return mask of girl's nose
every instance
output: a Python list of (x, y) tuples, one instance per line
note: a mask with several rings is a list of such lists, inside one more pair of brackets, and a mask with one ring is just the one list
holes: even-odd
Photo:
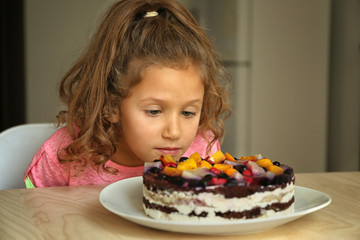
[(181, 134), (180, 119), (176, 116), (169, 116), (169, 117), (166, 122), (163, 133), (163, 137), (166, 138), (173, 140), (176, 140), (180, 138)]

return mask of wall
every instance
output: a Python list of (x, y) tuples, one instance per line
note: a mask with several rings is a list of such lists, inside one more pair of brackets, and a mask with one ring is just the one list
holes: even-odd
[(60, 0), (53, 1), (43, 0), (25, 0), (25, 56), (26, 88), (26, 121), (31, 123), (36, 122), (51, 122), (56, 121), (56, 116), (61, 107), (58, 97), (57, 87), (62, 77), (81, 52), (86, 45), (97, 23), (97, 19), (113, 0)]
[[(192, 1), (184, 0), (199, 17), (202, 24), (207, 28), (212, 21), (218, 24), (217, 31), (220, 35), (214, 35), (219, 44), (230, 41), (230, 46), (219, 47), (224, 53), (231, 56), (228, 67), (235, 80), (232, 92), (234, 111), (233, 117), (227, 123), (227, 137), (223, 147), (227, 151), (237, 154), (263, 153), (269, 156), (294, 165), (298, 171), (326, 171), (328, 120), (328, 72), (329, 28), (330, 0), (306, 1), (287, 0), (257, 1), (236, 0), (212, 1), (208, 4), (206, 0)], [(61, 78), (85, 46), (97, 24), (96, 20), (113, 0), (63, 0), (59, 1), (37, 0), (26, 0), (25, 4), (27, 107), (27, 122), (53, 122), (62, 105), (58, 101), (57, 86)], [(336, 138), (341, 135), (342, 149), (336, 156), (341, 157), (344, 152), (350, 151), (351, 159), (359, 159), (359, 134), (351, 135), (359, 126), (346, 128), (348, 122), (340, 119), (345, 130), (334, 125), (330, 129), (337, 129)], [(356, 70), (349, 78), (353, 80), (339, 86), (333, 85), (332, 99), (337, 89), (344, 89), (349, 86), (354, 91), (359, 86)], [(350, 106), (355, 101), (359, 101), (357, 92), (336, 108), (343, 109)], [(348, 71), (345, 63), (342, 70), (337, 72), (337, 79), (341, 79)], [(228, 23), (235, 20), (231, 26), (236, 29), (232, 35)], [(215, 10), (210, 10), (208, 6), (220, 4)], [(341, 101), (343, 94), (338, 93), (336, 102)], [(331, 150), (340, 142), (330, 142)], [(347, 23), (355, 29), (360, 24)], [(359, 0), (352, 0), (354, 6), (358, 6)], [(352, 118), (352, 126), (356, 124), (357, 118)], [(232, 36), (236, 39), (235, 43), (228, 38)], [(204, 18), (203, 12), (212, 14)], [(346, 141), (348, 134), (352, 136), (351, 140)], [(345, 148), (357, 144), (357, 148)], [(357, 166), (349, 164), (345, 169)], [(351, 106), (346, 113), (351, 115)], [(306, 136), (311, 140), (306, 142)]]

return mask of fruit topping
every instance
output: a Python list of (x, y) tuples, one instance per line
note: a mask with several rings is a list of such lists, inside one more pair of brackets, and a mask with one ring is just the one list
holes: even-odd
[(229, 176), (231, 176), (236, 172), (238, 171), (233, 168), (229, 168), (227, 169), (223, 172)]
[(230, 177), (228, 175), (224, 173), (219, 173), (221, 174), (217, 175), (217, 178), (222, 178), (226, 179)]
[(224, 154), (220, 151), (220, 150), (216, 152), (210, 156), (209, 161), (211, 161), (213, 163), (219, 163), (225, 160), (226, 159)]
[(234, 157), (230, 154), (227, 152), (226, 151), (225, 155), (224, 155), (226, 160), (232, 161), (236, 161)]
[(244, 176), (240, 173), (236, 171), (231, 175), (233, 176), (230, 176), (236, 180), (236, 181), (241, 182), (244, 180)]
[(151, 172), (161, 179), (166, 179), (179, 186), (198, 187), (204, 187), (214, 185), (226, 184), (226, 186), (232, 186), (256, 183), (265, 186), (272, 184), (284, 183), (290, 181), (294, 175), (293, 169), (287, 165), (281, 164), (277, 161), (272, 161), (259, 154), (252, 156), (246, 156), (239, 159), (234, 157), (228, 153), (223, 154), (220, 150), (208, 157), (202, 158), (197, 151), (188, 157), (182, 157), (176, 162), (171, 155), (162, 155), (159, 159), (152, 162), (146, 162), (144, 165), (144, 172)]
[(222, 163), (225, 164), (235, 166), (242, 164), (241, 163), (236, 161), (226, 160)]
[(222, 172), (220, 170), (214, 167), (213, 167), (209, 170), (216, 175), (218, 175)]
[(180, 176), (182, 175), (182, 171), (177, 169), (177, 168), (166, 166), (165, 166), (164, 170), (164, 174), (166, 174), (168, 176)]
[(179, 162), (183, 162), (187, 160), (189, 158), (187, 157), (181, 157), (179, 160)]
[(145, 173), (152, 168), (158, 168), (158, 169), (162, 168), (162, 163), (159, 161), (154, 161), (152, 162), (145, 162), (144, 167), (144, 171)]
[(271, 166), (267, 167), (267, 170), (272, 172), (276, 174), (274, 175), (278, 175), (283, 174), (284, 170), (284, 169), (278, 166), (274, 165), (269, 165)]
[(250, 160), (247, 164), (247, 168), (251, 170), (252, 174), (252, 175), (256, 176), (260, 176), (260, 175), (265, 173), (265, 170), (255, 162), (251, 161)]
[(250, 170), (246, 169), (248, 170), (244, 170), (242, 174), (247, 177), (252, 176)]
[(268, 166), (273, 165), (272, 161), (270, 159), (264, 158), (262, 159), (256, 161), (256, 162), (259, 166), (267, 168)]
[(267, 171), (265, 174), (265, 178), (269, 180), (269, 182), (272, 182), (274, 179), (275, 175), (276, 174), (270, 171)]
[(188, 170), (197, 168), (197, 165), (194, 159), (192, 158), (187, 159), (186, 161), (178, 163), (177, 168), (177, 169), (182, 170)]
[(255, 161), (257, 160), (257, 157), (255, 156), (244, 156), (240, 158), (240, 160)]
[(216, 163), (218, 164), (214, 164), (213, 167), (221, 171), (222, 172), (226, 170), (227, 169), (233, 168), (233, 166), (231, 165)]
[(207, 175), (211, 175), (211, 171), (205, 168), (200, 168), (202, 167), (190, 170), (186, 170), (182, 171), (182, 175), (181, 176), (186, 179), (193, 179), (200, 180), (206, 176)]
[(200, 167), (204, 167), (208, 169), (211, 169), (212, 167), (212, 165), (206, 161), (205, 162), (204, 160), (200, 162)]
[(280, 166), (280, 162), (276, 161), (274, 161), (273, 164), (277, 166)]
[(178, 165), (174, 162), (169, 162), (164, 165), (166, 166), (176, 168), (177, 166)]
[(237, 186), (238, 184), (237, 180), (233, 178), (228, 178), (226, 184), (225, 182), (225, 186), (231, 187), (232, 186)]
[(159, 160), (165, 165), (170, 162), (176, 163), (172, 156), (170, 155), (161, 155)]
[(226, 183), (227, 181), (226, 179), (222, 178), (217, 178), (215, 177), (211, 179), (211, 183), (214, 185), (221, 185)]
[(190, 158), (194, 159), (197, 164), (201, 164), (199, 163), (203, 160), (202, 159), (199, 153), (197, 152), (193, 153), (191, 156), (190, 154)]
[(246, 165), (236, 165), (238, 166), (234, 166), (234, 170), (235, 169), (241, 173), (243, 173), (243, 171), (247, 169)]

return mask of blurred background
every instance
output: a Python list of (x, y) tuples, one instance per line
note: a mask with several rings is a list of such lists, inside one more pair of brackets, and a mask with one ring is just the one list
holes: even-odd
[[(233, 77), (231, 92), (233, 114), (226, 124), (226, 136), (222, 148), (236, 156), (260, 153), (274, 160), (286, 163), (294, 167), (296, 172), (360, 171), (360, 0), (251, 0), (180, 0), (182, 4), (190, 10), (217, 46), (225, 66)], [(26, 123), (55, 122), (58, 111), (63, 110), (58, 98), (57, 88), (62, 77), (86, 46), (98, 23), (99, 18), (114, 0), (13, 0), (1, 2), (1, 30), (0, 131), (15, 125)]]

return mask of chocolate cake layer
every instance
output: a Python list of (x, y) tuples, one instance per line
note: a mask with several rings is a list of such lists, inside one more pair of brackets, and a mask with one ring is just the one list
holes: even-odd
[[(264, 208), (257, 207), (250, 210), (248, 210), (240, 212), (228, 211), (224, 213), (218, 212), (216, 212), (216, 216), (229, 219), (244, 219), (242, 218), (248, 219), (255, 218), (260, 216), (263, 209), (266, 210), (272, 210), (276, 212), (281, 211), (283, 211), (290, 207), (294, 202), (295, 200), (293, 196), (292, 198), (289, 202), (283, 203), (274, 203), (269, 205)], [(168, 214), (174, 213), (178, 213), (179, 212), (176, 208), (172, 207), (163, 206), (158, 204), (151, 203), (145, 198), (143, 198), (143, 203), (145, 207), (149, 209), (153, 209), (164, 212)], [(203, 212), (197, 215), (194, 211), (187, 215), (190, 217), (194, 216), (199, 217), (207, 217), (208, 213), (207, 212)]]

